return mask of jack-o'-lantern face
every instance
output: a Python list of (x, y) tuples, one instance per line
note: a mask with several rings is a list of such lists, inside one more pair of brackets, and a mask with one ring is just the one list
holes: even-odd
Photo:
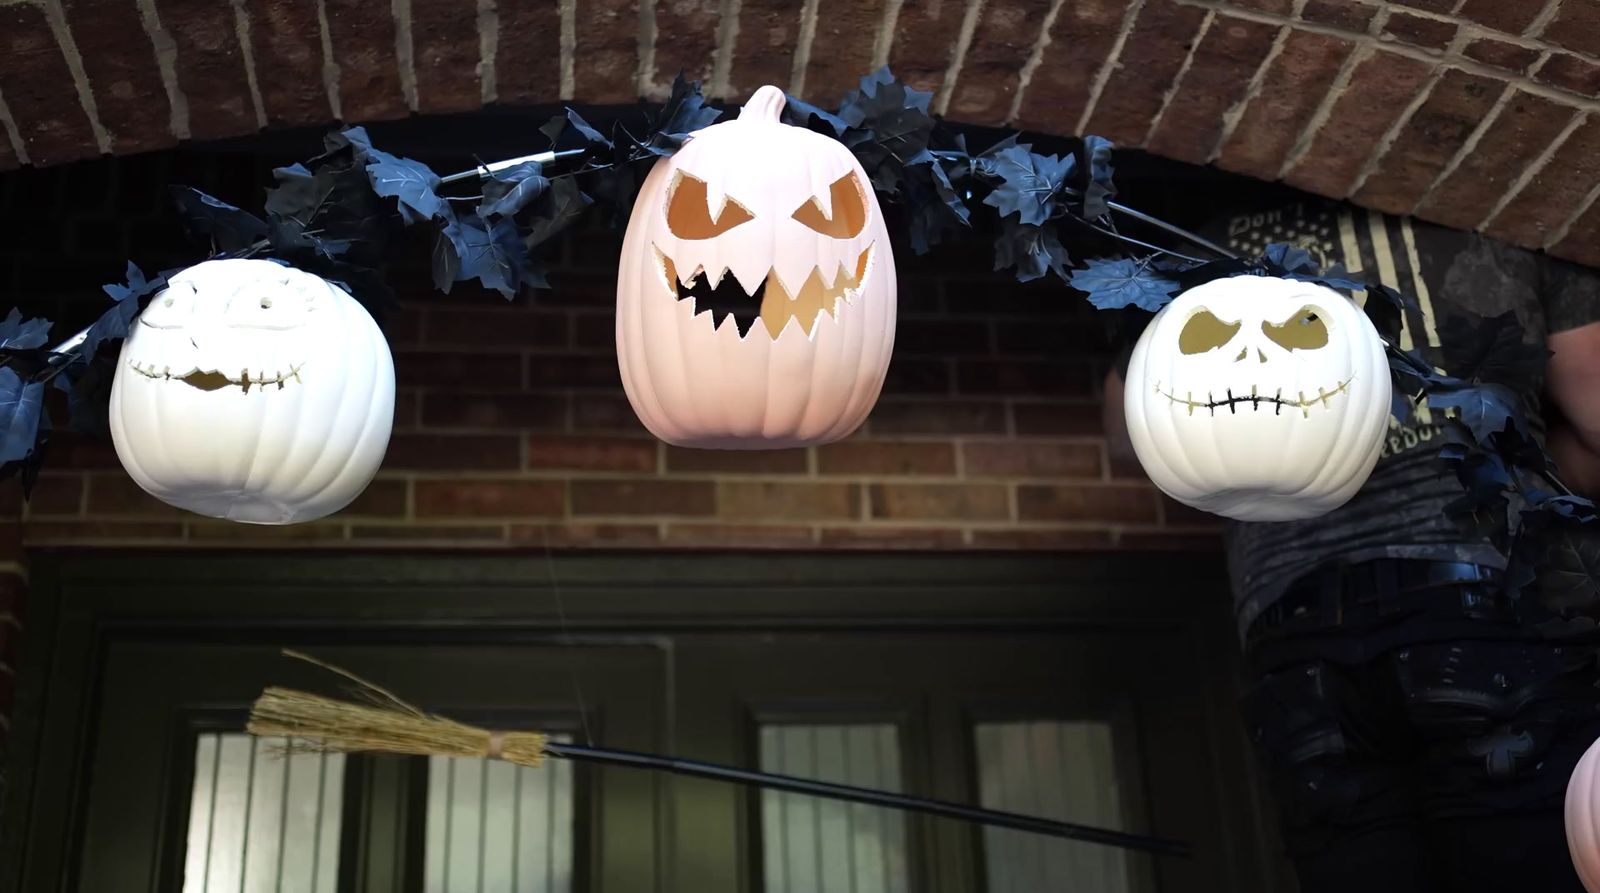
[(327, 284), (316, 277), (268, 262), (253, 262), (246, 269), (267, 274), (239, 278), (240, 268), (230, 263), (196, 266), (179, 275), (138, 317), (124, 361), (130, 371), (141, 376), (207, 391), (234, 389), (247, 393), (254, 389), (277, 392), (301, 383), (300, 372), (307, 360), (305, 341), (299, 331), (313, 323), (319, 310), (333, 314), (333, 298)]
[[(808, 336), (823, 313), (836, 318), (842, 304), (854, 301), (867, 277), (874, 247), (870, 242), (852, 260), (844, 255), (836, 268), (825, 268), (835, 254), (819, 239), (818, 255), (823, 261), (804, 272), (789, 270), (790, 275), (779, 275), (774, 264), (757, 282), (748, 282), (757, 272), (748, 266), (743, 275), (729, 268), (710, 277), (703, 265), (681, 270), (674, 258), (655, 246), (664, 279), (679, 300), (692, 302), (697, 316), (707, 313), (714, 328), (731, 316), (741, 335), (746, 337), (758, 317), (770, 337), (779, 338), (792, 319)], [(786, 245), (818, 238), (847, 242), (858, 239), (867, 227), (870, 198), (855, 171), (846, 171), (820, 195), (807, 195), (788, 216), (789, 222), (774, 221), (774, 229), (789, 230), (776, 234)], [(676, 255), (693, 254), (682, 244), (721, 238), (737, 228), (757, 221), (757, 215), (731, 196), (724, 195), (722, 204), (713, 214), (708, 183), (680, 168), (670, 184), (665, 214), (667, 230), (679, 241)], [(796, 224), (810, 233), (798, 232)]]
[(374, 476), (385, 451), (393, 421), (394, 371), (388, 346), (374, 321), (351, 296), (318, 276), (263, 260), (230, 259), (204, 262), (176, 274), (134, 322), (122, 349), (109, 404), (109, 420), (117, 455), (139, 486), (166, 502), (205, 515), (250, 523), (281, 524), (310, 520), (338, 510), (354, 499)]
[(1160, 488), (1186, 504), (1242, 520), (1277, 520), (1318, 515), (1353, 496), (1376, 462), (1389, 411), (1391, 386), (1383, 345), (1364, 313), (1350, 300), (1323, 286), (1268, 277), (1240, 276), (1211, 282), (1182, 294), (1153, 318), (1131, 358), (1124, 395), (1130, 436), (1143, 466)]
[(738, 118), (697, 131), (676, 154), (657, 163), (642, 187), (626, 234), (618, 282), (618, 348), (624, 383), (640, 419), (663, 440), (688, 445), (755, 448), (824, 442), (842, 437), (858, 426), (877, 397), (892, 347), (895, 312), (895, 275), (885, 224), (865, 173), (846, 147), (826, 136), (779, 122), (783, 93), (769, 86), (757, 92)]

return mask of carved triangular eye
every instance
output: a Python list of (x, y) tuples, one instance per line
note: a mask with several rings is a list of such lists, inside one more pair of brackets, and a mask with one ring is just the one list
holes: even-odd
[(793, 218), (818, 233), (839, 239), (853, 238), (861, 232), (866, 222), (866, 205), (863, 191), (853, 171), (833, 182), (830, 187), (831, 218), (824, 215), (816, 199), (809, 199), (792, 213)]
[(1315, 306), (1305, 305), (1282, 324), (1273, 324), (1263, 320), (1262, 329), (1267, 338), (1287, 350), (1312, 350), (1321, 348), (1327, 345), (1329, 338), (1326, 324), (1323, 320), (1321, 311)]
[(680, 171), (676, 175), (668, 200), (667, 215), (668, 226), (673, 235), (683, 240), (702, 240), (719, 236), (740, 225), (754, 219), (754, 215), (730, 197), (713, 219), (708, 203), (708, 192), (706, 182)]
[(1221, 347), (1231, 341), (1241, 327), (1240, 321), (1224, 322), (1208, 310), (1202, 309), (1191, 317), (1185, 324), (1179, 335), (1179, 348), (1182, 353), (1188, 355), (1199, 354)]

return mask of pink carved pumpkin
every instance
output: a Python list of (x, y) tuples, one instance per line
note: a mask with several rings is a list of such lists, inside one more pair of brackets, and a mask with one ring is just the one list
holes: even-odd
[(878, 398), (892, 350), (896, 316), (895, 268), (882, 215), (865, 172), (843, 144), (821, 134), (779, 122), (786, 97), (776, 86), (759, 89), (737, 117), (697, 131), (675, 155), (658, 160), (642, 186), (624, 238), (618, 277), (616, 334), (621, 376), (633, 409), (649, 430), (669, 444), (708, 448), (761, 449), (824, 443), (845, 437), (860, 425)]
[(1575, 767), (1569, 782), (1565, 802), (1565, 822), (1570, 854), (1579, 877), (1589, 893), (1600, 893), (1600, 742), (1596, 742), (1588, 750)]

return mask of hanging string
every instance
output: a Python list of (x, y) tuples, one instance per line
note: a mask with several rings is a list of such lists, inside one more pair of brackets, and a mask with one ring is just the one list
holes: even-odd
[(594, 747), (594, 741), (589, 724), (589, 716), (577, 666), (576, 643), (572, 636), (564, 604), (564, 598), (556, 570), (552, 551), (548, 540), (549, 534), (547, 526), (541, 526), (540, 540), (546, 569), (560, 628), (566, 667), (578, 708), (580, 727), (586, 745)]

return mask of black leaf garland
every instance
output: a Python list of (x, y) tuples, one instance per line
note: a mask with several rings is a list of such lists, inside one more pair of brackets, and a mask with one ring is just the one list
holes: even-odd
[[(1116, 207), (1111, 142), (1091, 134), (1072, 155), (1043, 155), (1013, 135), (975, 155), (930, 113), (932, 95), (901, 84), (886, 67), (870, 74), (831, 111), (790, 96), (782, 120), (836, 138), (853, 152), (884, 200), (906, 205), (910, 247), (919, 254), (968, 229), (980, 208), (996, 214), (995, 269), (1011, 269), (1021, 282), (1056, 275), (1102, 310), (1157, 312), (1180, 292), (1215, 279), (1240, 275), (1279, 276), (1367, 294), (1364, 308), (1386, 345), (1395, 386), (1394, 416), (1406, 421), (1414, 399), (1425, 400), (1452, 438), (1443, 455), (1464, 485), (1459, 517), (1512, 555), (1513, 589), (1535, 579), (1532, 570), (1555, 555), (1577, 568), (1552, 583), (1570, 593), (1580, 575), (1600, 600), (1593, 556), (1551, 546), (1566, 531), (1595, 520), (1594, 504), (1561, 488), (1548, 457), (1531, 436), (1517, 392), (1543, 370), (1544, 352), (1520, 344), (1514, 317), (1447, 322), (1447, 375), (1419, 353), (1397, 349), (1402, 319), (1415, 302), (1402, 293), (1335, 268), (1320, 272), (1308, 251), (1289, 245), (1269, 245), (1260, 257), (1203, 260), (1121, 235), (1115, 226)], [(440, 292), (472, 279), (511, 298), (523, 287), (547, 284), (533, 252), (598, 203), (610, 206), (614, 225), (625, 223), (647, 163), (671, 154), (723, 113), (706, 102), (698, 84), (678, 77), (665, 104), (647, 111), (641, 137), (616, 124), (608, 137), (570, 109), (540, 129), (564, 171), (552, 174), (539, 160), (481, 172), (482, 194), (467, 200), (446, 195), (447, 181), (422, 163), (380, 151), (360, 126), (329, 134), (318, 157), (275, 170), (261, 218), (186, 186), (172, 191), (187, 229), (210, 246), (212, 257), (264, 257), (301, 268), (344, 286), (380, 320), (394, 299), (380, 272), (391, 237), (402, 225), (432, 228), (432, 280)], [(45, 382), (68, 391), (74, 428), (104, 427), (103, 402), (113, 368), (97, 352), (100, 345), (123, 337), (144, 302), (167, 282), (165, 274), (148, 279), (131, 263), (127, 283), (105, 286), (113, 303), (76, 346), (55, 356), (41, 350), (50, 322), (10, 316), (0, 324), (0, 478), (21, 471), (25, 485), (37, 473), (51, 425), (40, 407)], [(1122, 241), (1125, 251), (1073, 265), (1059, 230), (1067, 223)]]

